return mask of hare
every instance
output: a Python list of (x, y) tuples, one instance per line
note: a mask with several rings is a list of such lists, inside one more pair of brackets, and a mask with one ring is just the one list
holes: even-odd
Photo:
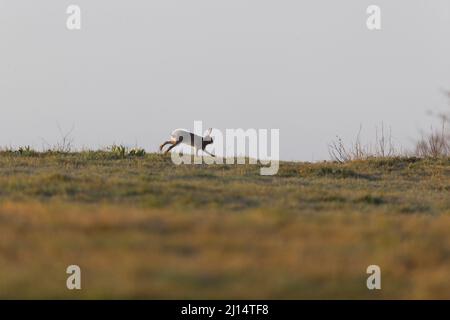
[(165, 145), (171, 145), (165, 152), (166, 155), (171, 149), (182, 143), (193, 147), (195, 151), (195, 155), (198, 155), (198, 151), (201, 150), (210, 156), (215, 157), (215, 155), (209, 152), (205, 149), (207, 145), (211, 144), (214, 142), (211, 136), (212, 128), (209, 128), (205, 137), (200, 136), (190, 132), (184, 129), (177, 129), (172, 132), (170, 140), (163, 143), (160, 147), (160, 151), (162, 151)]

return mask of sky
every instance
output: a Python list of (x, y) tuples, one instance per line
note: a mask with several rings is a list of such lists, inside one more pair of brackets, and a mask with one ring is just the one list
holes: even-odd
[[(31, 146), (38, 149), (57, 143), (63, 133), (71, 131), (75, 148), (101, 148), (115, 143), (141, 147), (154, 152), (175, 128), (193, 129), (195, 120), (201, 120), (206, 128), (280, 129), (280, 157), (284, 160), (318, 161), (329, 158), (327, 145), (339, 134), (346, 142), (354, 138), (362, 125), (362, 140), (369, 142), (374, 139), (376, 126), (390, 127), (395, 144), (410, 148), (422, 130), (427, 130), (435, 121), (426, 112), (450, 109), (442, 90), (450, 89), (450, 1), (446, 0), (305, 0), (95, 0), (20, 0), (0, 0), (0, 146)], [(369, 31), (366, 26), (368, 5), (378, 5), (381, 9), (381, 30)], [(73, 3), (81, 8), (81, 30), (68, 30), (66, 8)]]

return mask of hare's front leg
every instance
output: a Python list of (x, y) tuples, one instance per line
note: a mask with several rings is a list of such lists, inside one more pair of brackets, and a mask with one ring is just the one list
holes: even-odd
[(209, 152), (205, 149), (204, 151), (203, 149), (204, 152), (212, 157), (217, 157), (215, 155)]

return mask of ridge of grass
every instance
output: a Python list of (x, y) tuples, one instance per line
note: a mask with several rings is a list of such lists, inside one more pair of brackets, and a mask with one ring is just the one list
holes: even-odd
[[(5, 151), (0, 154), (0, 298), (276, 298), (293, 299), (308, 298), (449, 298), (450, 256), (450, 159), (389, 158), (354, 161), (344, 163), (326, 162), (316, 163), (282, 162), (277, 176), (260, 176), (258, 165), (174, 165), (169, 156), (150, 154), (119, 156), (107, 151), (23, 153)], [(81, 265), (84, 289), (76, 293), (65, 288), (65, 268), (71, 264)], [(367, 265), (379, 264), (382, 271), (382, 291), (368, 291), (365, 284)]]

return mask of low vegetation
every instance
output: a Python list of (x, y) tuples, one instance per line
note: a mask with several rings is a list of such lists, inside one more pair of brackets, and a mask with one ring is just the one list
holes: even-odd
[[(410, 151), (404, 149), (394, 143), (391, 128), (386, 128), (385, 124), (383, 123), (375, 128), (375, 137), (372, 143), (363, 143), (361, 140), (362, 126), (361, 126), (353, 142), (346, 144), (340, 136), (336, 136), (336, 139), (329, 143), (328, 148), (330, 158), (334, 161), (342, 163), (350, 161), (363, 160), (374, 158), (412, 157), (427, 158), (443, 158), (450, 157), (450, 113), (446, 112), (441, 112), (436, 114), (430, 111), (430, 114), (439, 120), (440, 125), (436, 128), (431, 126), (429, 130), (422, 132), (420, 139), (416, 141), (414, 150)], [(446, 93), (450, 103), (450, 91)]]
[[(154, 154), (135, 154), (129, 150), (86, 151), (77, 153), (52, 151), (41, 153), (24, 148), (21, 152), (9, 150), (0, 153), (0, 298), (353, 298), (450, 298), (450, 158), (385, 157), (343, 162), (305, 163), (282, 162), (277, 176), (259, 176), (259, 167), (251, 165), (173, 165), (169, 156)], [(82, 291), (66, 290), (66, 266), (77, 263), (82, 269)], [(369, 291), (366, 286), (366, 267), (373, 264), (380, 265), (382, 272), (382, 291)]]

